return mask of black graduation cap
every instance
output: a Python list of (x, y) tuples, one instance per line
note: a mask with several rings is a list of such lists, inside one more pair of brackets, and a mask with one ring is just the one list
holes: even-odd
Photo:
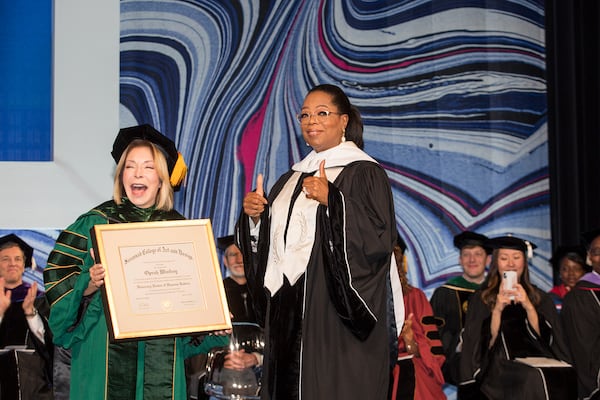
[(25, 268), (31, 267), (32, 264), (33, 248), (22, 239), (16, 235), (11, 233), (0, 238), (0, 247), (8, 243), (14, 243), (20, 247), (24, 253), (25, 257)]
[(500, 237), (492, 238), (488, 240), (487, 244), (490, 248), (495, 249), (508, 249), (519, 250), (526, 254), (529, 259), (533, 256), (533, 250), (538, 247), (533, 243), (529, 241), (517, 237), (511, 236), (502, 236)]
[(584, 269), (588, 272), (592, 269), (590, 266), (586, 264), (586, 252), (584, 247), (579, 245), (559, 245), (554, 251), (550, 260), (554, 270), (559, 272), (560, 268), (560, 262), (565, 256), (570, 255), (571, 258), (577, 259), (577, 262), (581, 263)]
[(454, 246), (460, 250), (464, 247), (469, 246), (479, 246), (483, 247), (488, 254), (491, 253), (491, 248), (486, 244), (490, 239), (486, 236), (475, 232), (469, 231), (464, 231), (454, 236)]
[(150, 141), (158, 147), (165, 156), (170, 177), (171, 185), (176, 189), (178, 189), (187, 171), (187, 167), (181, 155), (178, 151), (173, 141), (148, 124), (129, 127), (120, 129), (118, 134), (113, 144), (113, 148), (111, 155), (117, 164), (127, 147), (133, 140), (140, 139)]
[(234, 244), (234, 236), (232, 235), (228, 235), (230, 236), (226, 236), (217, 238), (217, 246), (220, 250), (225, 251), (229, 246)]
[(595, 239), (599, 236), (600, 236), (600, 228), (598, 228), (582, 233), (581, 236), (583, 240), (585, 247), (589, 249), (589, 248), (594, 240)]

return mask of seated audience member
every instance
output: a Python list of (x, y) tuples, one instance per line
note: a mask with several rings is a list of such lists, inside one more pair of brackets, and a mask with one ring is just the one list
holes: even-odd
[(30, 285), (23, 281), (24, 269), (32, 266), (33, 248), (16, 235), (10, 234), (0, 238), (0, 399), (52, 399), (52, 355), (53, 349), (51, 333), (47, 321), (49, 309), (43, 293), (37, 290), (37, 282)]
[(393, 380), (391, 400), (407, 400), (411, 399), (430, 400), (446, 399), (443, 389), (444, 380), (441, 367), (445, 359), (432, 309), (423, 291), (410, 285), (407, 279), (406, 259), (404, 255), (406, 244), (398, 235), (398, 243), (393, 247), (403, 294), (405, 313), (408, 317), (404, 324), (398, 340), (398, 360), (393, 372)]
[[(235, 243), (233, 235), (224, 237), (218, 239), (218, 244), (219, 248), (224, 250), (223, 262), (230, 275), (224, 279), (224, 286), (230, 312), (233, 316), (232, 321), (235, 323), (244, 322), (256, 324), (257, 322), (251, 300), (249, 294), (244, 269), (243, 257), (241, 251)], [(243, 351), (234, 351), (226, 356), (225, 367), (239, 370), (253, 367), (262, 363), (262, 355), (259, 353), (246, 353)]]
[(435, 290), (430, 300), (434, 314), (438, 318), (443, 322), (439, 330), (446, 360), (443, 366), (444, 377), (447, 383), (456, 384), (458, 380), (460, 349), (460, 334), (464, 326), (469, 300), (474, 292), (478, 289), (485, 278), (486, 267), (489, 263), (491, 250), (486, 247), (487, 237), (479, 233), (468, 231), (464, 231), (454, 237), (454, 245), (459, 251), (458, 261), (462, 269), (462, 274), (452, 278)]
[(581, 246), (559, 246), (555, 251), (550, 261), (552, 265), (554, 273), (560, 277), (560, 283), (551, 289), (550, 293), (555, 303), (557, 310), (561, 310), (563, 299), (566, 294), (574, 287), (577, 282), (584, 274), (590, 270), (589, 266), (585, 263), (585, 249)]
[[(242, 254), (234, 241), (233, 235), (217, 238), (217, 246), (223, 253), (223, 264), (230, 275), (223, 280), (228, 306), (234, 323), (242, 322), (257, 323), (247, 287)], [(200, 354), (186, 360), (186, 373), (188, 377), (188, 393), (193, 396), (197, 393), (198, 400), (210, 398), (204, 392), (206, 365), (206, 354)], [(262, 359), (262, 355), (255, 353), (246, 353), (242, 351), (227, 353), (225, 367), (233, 369), (242, 369), (257, 365)]]
[(257, 323), (256, 318), (249, 295), (244, 268), (243, 256), (240, 250), (234, 242), (234, 238), (232, 235), (219, 238), (217, 240), (218, 247), (223, 251), (223, 263), (230, 275), (223, 280), (230, 313), (233, 315), (232, 322), (246, 322)]
[[(573, 368), (563, 361), (568, 361), (568, 354), (558, 313), (549, 295), (531, 284), (529, 275), (528, 258), (535, 246), (529, 242), (515, 237), (505, 236), (492, 239), (488, 242), (493, 251), (489, 274), (482, 286), (471, 298), (463, 335), (463, 345), (460, 365), (461, 381), (460, 386), (461, 400), (474, 393), (475, 398), (529, 400), (548, 399), (572, 399), (576, 397), (576, 376)], [(509, 275), (515, 274), (514, 284), (507, 284)]]
[(580, 399), (600, 399), (600, 228), (583, 235), (587, 250), (587, 255), (593, 270), (582, 277), (571, 291), (565, 296), (561, 315), (567, 335), (567, 339), (570, 346), (574, 366), (577, 372), (578, 380), (578, 391)]

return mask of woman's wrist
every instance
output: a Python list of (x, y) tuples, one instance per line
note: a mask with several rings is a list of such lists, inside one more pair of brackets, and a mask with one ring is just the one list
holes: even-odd
[(535, 308), (531, 302), (526, 303), (528, 304), (522, 304), (523, 307), (527, 313), (533, 313), (531, 312), (537, 313), (536, 309)]
[(31, 311), (27, 312), (24, 313), (25, 317), (29, 318), (34, 317), (38, 314), (38, 312), (36, 308), (34, 306)]

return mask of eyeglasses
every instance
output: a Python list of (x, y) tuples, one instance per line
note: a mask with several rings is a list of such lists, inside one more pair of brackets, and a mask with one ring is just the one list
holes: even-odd
[(600, 248), (593, 248), (589, 250), (589, 255), (593, 257), (597, 257), (600, 256)]
[(311, 114), (304, 112), (296, 115), (297, 120), (302, 124), (308, 124), (312, 117), (314, 117), (318, 123), (322, 123), (326, 121), (331, 113), (332, 114), (343, 115), (344, 113), (335, 112), (326, 110), (321, 110)]

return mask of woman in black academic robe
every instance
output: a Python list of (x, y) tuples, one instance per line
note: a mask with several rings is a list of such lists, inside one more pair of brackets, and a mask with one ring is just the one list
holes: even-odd
[(307, 94), (299, 117), (304, 139), (315, 150), (277, 181), (266, 199), (263, 195), (261, 177), (256, 192), (248, 193), (244, 200), (244, 211), (235, 230), (243, 254), (249, 288), (259, 319), (265, 326), (266, 341), (263, 385), (260, 398), (273, 400), (318, 399), (386, 399), (390, 373), (390, 344), (398, 335), (390, 336), (388, 312), (390, 260), (396, 233), (393, 202), (388, 178), (383, 169), (362, 150), (362, 124), (358, 113), (341, 89), (331, 85), (322, 85), (314, 88)]
[[(565, 343), (558, 314), (550, 296), (530, 283), (526, 254), (535, 246), (519, 238), (506, 236), (489, 240), (489, 244), (494, 250), (489, 274), (481, 289), (475, 292), (470, 302), (463, 337), (461, 364), (461, 383), (458, 390), (460, 399), (576, 399), (574, 369), (566, 364), (562, 367), (540, 367), (539, 361), (560, 365), (562, 361), (568, 361), (568, 353)], [(505, 271), (517, 271), (517, 284), (511, 288), (504, 287), (501, 277)], [(531, 357), (539, 358), (533, 367)], [(530, 357), (530, 361), (517, 360)]]

